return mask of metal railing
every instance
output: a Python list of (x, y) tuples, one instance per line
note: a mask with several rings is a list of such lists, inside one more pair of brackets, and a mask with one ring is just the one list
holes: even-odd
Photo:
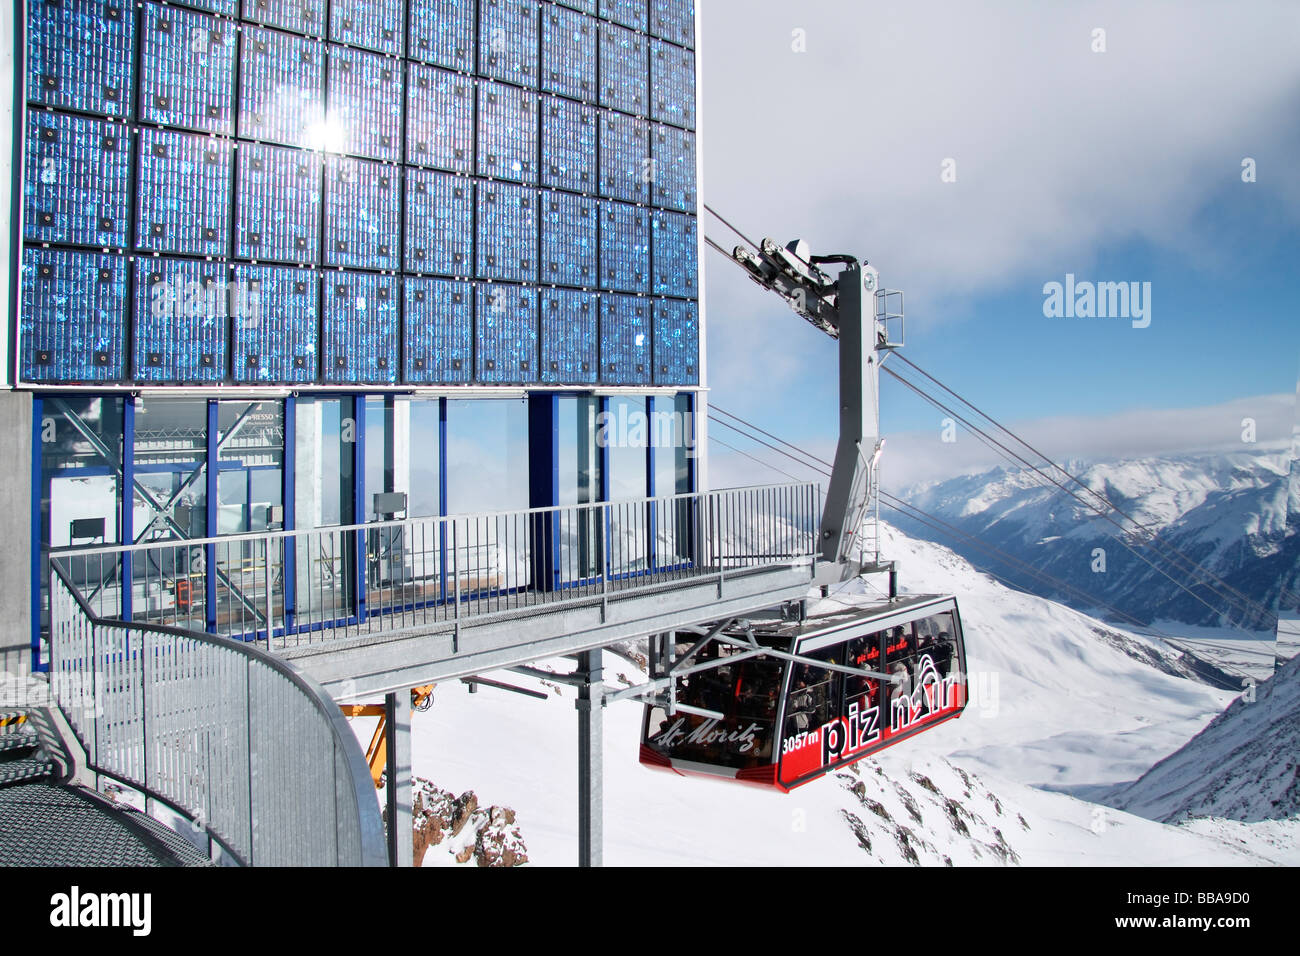
[(357, 740), (330, 696), (292, 667), (252, 645), (161, 625), (104, 620), (79, 596), (62, 561), (52, 562), (50, 593), (50, 684), (55, 700), (86, 755), (88, 770), (114, 779), (184, 817), (234, 861), (246, 865), (386, 865), (387, 853), (375, 790)]
[(50, 560), (98, 615), (268, 642), (272, 650), (321, 641), (588, 601), (608, 601), (635, 589), (672, 587), (683, 581), (725, 576), (777, 565), (808, 565), (816, 555), (821, 493), (815, 484), (794, 483), (655, 498), (455, 516), (416, 518), (301, 531), (285, 531), (54, 551)]

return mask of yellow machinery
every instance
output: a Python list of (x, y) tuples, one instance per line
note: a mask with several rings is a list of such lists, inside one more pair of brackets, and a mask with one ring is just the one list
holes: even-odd
[[(341, 710), (345, 717), (378, 717), (379, 720), (366, 751), (366, 758), (372, 778), (377, 789), (382, 789), (387, 760), (387, 720), (385, 704), (359, 704), (341, 705)], [(435, 684), (428, 684), (412, 688), (410, 692), (411, 708), (421, 712), (428, 710), (432, 703)]]

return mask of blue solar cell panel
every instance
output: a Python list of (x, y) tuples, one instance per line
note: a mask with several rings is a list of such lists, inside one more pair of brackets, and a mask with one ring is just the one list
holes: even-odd
[(652, 136), (653, 174), (652, 202), (656, 205), (678, 210), (695, 212), (697, 206), (695, 133), (668, 126), (656, 126)]
[(690, 298), (698, 297), (698, 248), (697, 221), (693, 215), (664, 211), (656, 211), (651, 215), (654, 288), (654, 294)]
[(539, 70), (539, 4), (533, 0), (479, 0), (478, 72), (483, 75), (530, 87), (537, 87)]
[(590, 198), (557, 192), (542, 192), (539, 197), (541, 224), (541, 281), (548, 284), (595, 288), (598, 284), (598, 202)]
[(184, 0), (185, 5), (232, 17), (236, 15), (239, 5), (238, 0)]
[(538, 322), (537, 317), (537, 293), (535, 289), (519, 286), (483, 284), (476, 286), (476, 379), (481, 382), (496, 383), (525, 383), (537, 381)]
[(537, 190), (527, 187), (495, 182), (485, 182), (478, 185), (477, 255), (477, 276), (481, 278), (520, 281), (536, 281), (538, 273), (538, 243)]
[(649, 32), (653, 35), (693, 49), (695, 45), (695, 13), (693, 0), (650, 0)]
[(468, 174), (474, 172), (474, 123), (475, 81), (467, 76), (417, 64), (411, 64), (408, 86), (406, 161), (412, 164), (438, 167)]
[(124, 124), (37, 110), (28, 110), (24, 210), (24, 236), (32, 240), (112, 247), (126, 247), (130, 213), (128, 185), (130, 168), (130, 135)]
[(139, 116), (146, 121), (217, 133), (234, 133), (234, 70), (237, 30), (233, 22), (172, 6), (145, 3), (141, 21), (141, 71)]
[(590, 14), (594, 16), (597, 12), (597, 0), (557, 0), (559, 5)]
[(603, 203), (601, 210), (600, 251), (600, 275), (602, 288), (622, 292), (648, 292), (650, 288), (650, 240), (649, 209), (619, 203)]
[(600, 16), (614, 21), (627, 27), (645, 32), (647, 28), (648, 14), (646, 0), (599, 0), (598, 11)]
[(567, 290), (544, 290), (541, 297), (541, 381), (551, 384), (591, 384), (597, 381), (599, 357), (597, 353), (597, 321), (599, 313), (599, 297), (592, 293)]
[(223, 380), (226, 370), (226, 328), (230, 307), (227, 265), (218, 262), (156, 258), (143, 258), (136, 261), (134, 332), (134, 378), (143, 381), (170, 382), (211, 382)]
[(698, 329), (698, 305), (693, 301), (663, 300), (654, 304), (654, 383), (662, 385), (695, 385), (699, 382), (698, 366), (699, 352)]
[(127, 263), (123, 257), (102, 254), (28, 248), (23, 252), (20, 375), (24, 381), (112, 381), (124, 378), (125, 328), (127, 309)]
[(498, 83), (482, 83), (479, 87), (478, 99), (479, 117), (478, 171), (480, 175), (529, 183), (537, 182), (538, 118), (538, 96), (534, 93)]
[(474, 182), (466, 178), (426, 170), (410, 169), (406, 173), (405, 246), (404, 263), (406, 271), (414, 273), (433, 273), (451, 276), (468, 276), (472, 274)]
[(321, 159), (319, 154), (280, 147), (242, 143), (237, 151), (238, 186), (236, 197), (235, 255), (244, 258), (284, 262), (313, 263), (319, 260), (321, 211)]
[(602, 309), (600, 331), (600, 381), (607, 384), (648, 384), (651, 380), (651, 299), (621, 295), (604, 295), (602, 299)]
[(292, 31), (318, 37), (324, 36), (326, 17), (326, 0), (243, 0), (243, 18)]
[(548, 6), (542, 10), (542, 54), (541, 87), (544, 91), (560, 94), (589, 102), (597, 101), (597, 22), (589, 17), (562, 7)]
[(597, 192), (597, 110), (557, 97), (543, 97), (541, 104), (541, 135), (542, 141), (540, 178), (543, 185), (590, 193)]
[(473, 287), (471, 283), (429, 278), (409, 278), (405, 282), (404, 382), (433, 384), (468, 382), (473, 379)]
[(232, 370), (235, 381), (272, 383), (313, 382), (317, 376), (319, 277), (316, 271), (287, 267), (238, 264), (234, 268), (234, 281), (231, 291), (231, 310), (233, 318)]
[(358, 50), (331, 46), (329, 50), (329, 104), (326, 125), (329, 137), (337, 137), (341, 145), (337, 151), (380, 159), (400, 161), (403, 88), (403, 69), (401, 61)]
[(366, 160), (328, 156), (325, 165), (325, 217), (323, 257), (325, 264), (378, 269), (394, 269), (399, 260), (399, 168)]
[(331, 40), (364, 47), (386, 54), (401, 55), (404, 51), (404, 29), (405, 7), (403, 0), (331, 0), (330, 24)]
[(230, 141), (179, 132), (142, 128), (139, 132), (139, 161), (137, 213), (137, 247), (151, 251), (225, 256), (228, 252), (230, 176), (232, 149)]
[(473, 72), (475, 63), (474, 28), (476, 0), (409, 0), (409, 26), (408, 55), (413, 58), (464, 72)]
[(599, 162), (601, 195), (633, 202), (644, 202), (648, 197), (648, 183), (654, 172), (650, 159), (649, 125), (646, 121), (618, 113), (600, 111), (600, 149)]
[(318, 42), (252, 26), (245, 26), (241, 51), (239, 118), (239, 135), (248, 139), (266, 140), (297, 146), (338, 149), (341, 144), (326, 142), (323, 46)]
[(124, 0), (30, 0), (27, 4), (27, 96), (30, 101), (52, 106), (120, 116), (127, 114), (133, 89), (133, 47), (135, 23), (131, 5)]
[(646, 36), (615, 25), (601, 23), (600, 28), (600, 105), (643, 116), (649, 113), (649, 62)]
[(327, 382), (373, 384), (395, 383), (398, 363), (398, 281), (396, 277), (342, 272), (325, 273), (323, 284), (323, 320), (322, 325), (324, 378)]
[(659, 40), (652, 40), (650, 66), (651, 115), (654, 120), (694, 129), (696, 122), (696, 110), (695, 57), (693, 53)]

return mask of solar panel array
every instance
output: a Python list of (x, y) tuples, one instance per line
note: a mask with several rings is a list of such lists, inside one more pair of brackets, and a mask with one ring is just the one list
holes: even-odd
[(33, 383), (540, 384), (698, 384), (698, 234), (696, 214), (694, 0), (191, 0), (168, 4), (122, 0), (28, 0), (27, 16), (20, 378)]

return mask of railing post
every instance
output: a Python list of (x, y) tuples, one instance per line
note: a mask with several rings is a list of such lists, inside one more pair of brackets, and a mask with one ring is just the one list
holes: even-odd
[(265, 594), (265, 620), (267, 632), (267, 649), (270, 653), (272, 646), (273, 622), (271, 557), (272, 537), (268, 534), (264, 539), (264, 552), (265, 562), (263, 571)]

